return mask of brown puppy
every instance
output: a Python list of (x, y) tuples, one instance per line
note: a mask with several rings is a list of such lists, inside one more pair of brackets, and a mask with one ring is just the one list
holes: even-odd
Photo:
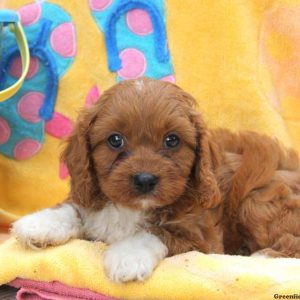
[(287, 151), (270, 138), (253, 133), (235, 135), (223, 130), (208, 131), (195, 107), (195, 99), (173, 84), (144, 78), (120, 83), (104, 93), (97, 104), (81, 113), (75, 130), (63, 155), (71, 176), (71, 190), (69, 200), (58, 207), (41, 211), (20, 219), (13, 225), (12, 232), (21, 242), (32, 247), (42, 247), (64, 243), (71, 238), (80, 237), (95, 240), (101, 240), (111, 245), (104, 255), (104, 265), (109, 277), (116, 281), (142, 280), (148, 277), (159, 261), (166, 256), (193, 250), (209, 253), (221, 253), (225, 252), (235, 254), (245, 251), (251, 253), (263, 249), (264, 253), (277, 256), (298, 256), (300, 252), (300, 242), (297, 237), (300, 233), (299, 209), (300, 175), (297, 155), (291, 150)]

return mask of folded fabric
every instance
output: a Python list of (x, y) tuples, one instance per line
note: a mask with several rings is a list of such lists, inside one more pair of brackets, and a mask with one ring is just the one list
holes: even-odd
[(50, 282), (44, 282), (17, 278), (8, 284), (19, 289), (16, 299), (19, 300), (71, 300), (79, 299), (96, 300), (114, 300), (114, 298), (110, 297), (97, 293), (91, 291), (87, 289), (81, 289), (68, 286), (56, 281)]
[[(300, 278), (300, 259), (269, 259), (237, 256), (215, 255), (206, 255), (196, 252), (190, 252), (165, 259), (146, 282), (133, 282), (125, 284), (118, 284), (110, 281), (106, 276), (103, 269), (102, 256), (106, 246), (99, 242), (91, 242), (80, 240), (73, 240), (62, 246), (52, 247), (39, 251), (23, 248), (15, 239), (11, 239), (0, 246), (0, 285), (11, 281), (18, 277), (37, 281), (48, 282), (58, 281), (65, 285), (71, 286), (82, 289), (87, 289), (106, 296), (124, 299), (156, 299), (169, 300), (230, 299), (273, 299), (275, 294), (292, 295), (299, 292)], [(26, 284), (26, 288), (34, 287)]]

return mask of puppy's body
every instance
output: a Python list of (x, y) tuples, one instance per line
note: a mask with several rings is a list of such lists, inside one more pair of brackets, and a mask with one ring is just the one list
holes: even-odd
[(274, 257), (281, 256), (300, 257), (300, 175), (299, 158), (293, 150), (282, 147), (277, 141), (265, 136), (250, 132), (235, 134), (222, 130), (214, 130), (212, 134), (212, 139), (218, 146), (221, 152), (225, 153), (225, 161), (217, 172), (218, 181), (223, 194), (224, 211), (223, 216), (224, 240), (225, 253), (234, 254), (241, 254), (243, 249), (249, 253), (264, 254)]
[(25, 244), (36, 247), (61, 244), (74, 237), (104, 241), (110, 245), (104, 257), (104, 265), (110, 278), (116, 281), (141, 280), (149, 276), (159, 261), (166, 256), (193, 250), (209, 253), (228, 253), (233, 254), (262, 252), (271, 256), (300, 256), (300, 223), (299, 219), (300, 177), (298, 157), (292, 150), (286, 150), (271, 138), (250, 132), (233, 134), (225, 130), (207, 130), (200, 115), (194, 109), (195, 102), (191, 96), (172, 84), (146, 79), (121, 83), (107, 91), (96, 105), (81, 114), (75, 131), (63, 155), (71, 174), (71, 190), (69, 200), (56, 208), (44, 210), (23, 218), (15, 223), (12, 230), (16, 237)]

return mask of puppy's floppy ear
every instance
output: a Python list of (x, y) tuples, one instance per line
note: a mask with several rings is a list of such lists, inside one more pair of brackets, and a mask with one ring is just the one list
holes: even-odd
[(62, 154), (62, 161), (66, 163), (69, 172), (71, 177), (71, 185), (70, 198), (76, 203), (84, 207), (94, 207), (98, 201), (94, 201), (99, 197), (101, 193), (91, 154), (91, 147), (89, 137), (89, 131), (96, 118), (96, 110), (92, 108), (83, 110), (79, 115), (76, 126), (73, 133), (69, 138), (67, 142), (67, 146)]
[(220, 191), (214, 172), (214, 170), (219, 163), (220, 159), (216, 145), (211, 141), (209, 132), (200, 114), (193, 109), (190, 113), (190, 118), (196, 130), (196, 141), (195, 158), (194, 165), (192, 171), (191, 177), (194, 188), (197, 192), (198, 200), (203, 207), (207, 208), (211, 208), (215, 207), (219, 204), (221, 200), (221, 196)]

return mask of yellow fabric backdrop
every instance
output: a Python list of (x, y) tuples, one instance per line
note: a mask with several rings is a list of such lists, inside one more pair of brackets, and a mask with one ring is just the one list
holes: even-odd
[[(215, 127), (221, 126), (234, 130), (254, 130), (278, 137), (287, 145), (293, 145), (300, 151), (300, 90), (299, 86), (300, 72), (300, 31), (300, 1), (230, 0), (167, 0), (167, 33), (175, 70), (177, 84), (195, 96), (209, 125)], [(46, 134), (46, 142), (41, 152), (31, 159), (24, 161), (16, 161), (0, 156), (0, 217), (4, 221), (10, 221), (21, 215), (52, 205), (64, 199), (68, 191), (68, 183), (58, 178), (58, 159), (62, 142)], [(85, 97), (90, 88), (96, 83), (102, 92), (115, 83), (115, 75), (108, 71), (103, 35), (96, 26), (92, 18), (86, 0), (76, 4), (72, 1), (52, 0), (71, 14), (76, 30), (78, 52), (74, 63), (60, 82), (56, 110), (75, 120), (79, 110), (84, 104)], [(25, 0), (10, 0), (5, 2), (8, 8), (17, 9), (31, 1)]]

